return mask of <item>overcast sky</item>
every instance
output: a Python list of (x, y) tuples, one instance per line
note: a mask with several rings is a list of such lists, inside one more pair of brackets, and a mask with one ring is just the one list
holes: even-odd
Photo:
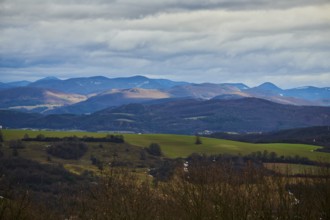
[(269, 80), (283, 88), (310, 85), (322, 87), (330, 86), (330, 0), (171, 0), (0, 0), (0, 81), (33, 80), (48, 76), (55, 76), (63, 79), (67, 78), (100, 75), (111, 77), (142, 75), (153, 78), (165, 78), (176, 80), (194, 82), (243, 82), (250, 86), (256, 85)]

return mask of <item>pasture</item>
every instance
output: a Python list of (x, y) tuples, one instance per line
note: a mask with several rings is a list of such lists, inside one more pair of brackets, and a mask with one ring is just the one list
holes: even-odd
[[(195, 142), (195, 136), (164, 134), (124, 134), (125, 142), (131, 145), (139, 147), (147, 147), (151, 143), (157, 143), (161, 146), (164, 156), (171, 158), (186, 157), (193, 153), (206, 154), (206, 155), (221, 154), (242, 155), (246, 155), (253, 152), (266, 150), (269, 152), (275, 152), (279, 155), (288, 156), (293, 156), (297, 155), (308, 158), (315, 161), (330, 161), (330, 154), (316, 151), (320, 147), (311, 145), (299, 144), (274, 143), (268, 144), (255, 144), (233, 141), (201, 137), (202, 144), (196, 145)], [(31, 137), (35, 137), (39, 134), (42, 134), (48, 137), (59, 137), (74, 136), (81, 137), (86, 136), (103, 137), (109, 133), (84, 132), (80, 131), (68, 131), (24, 130), (2, 130), (5, 141), (8, 141), (14, 139), (21, 139), (26, 134)]]

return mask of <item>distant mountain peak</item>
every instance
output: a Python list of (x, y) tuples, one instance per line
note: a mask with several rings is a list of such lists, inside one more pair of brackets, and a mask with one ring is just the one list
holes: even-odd
[(150, 78), (140, 75), (136, 75), (128, 78), (135, 79), (147, 80)]
[(266, 82), (258, 86), (257, 87), (257, 88), (265, 90), (282, 90), (282, 89), (278, 87), (274, 84), (270, 82)]

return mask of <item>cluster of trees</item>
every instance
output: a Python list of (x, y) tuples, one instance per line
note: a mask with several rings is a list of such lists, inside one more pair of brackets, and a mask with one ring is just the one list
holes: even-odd
[(200, 136), (196, 135), (195, 138), (195, 144), (197, 145), (202, 144), (202, 142)]
[[(68, 192), (78, 192), (78, 182), (82, 183), (85, 182), (84, 178), (73, 174), (66, 170), (63, 166), (59, 165), (40, 164), (40, 163), (20, 157), (5, 157), (0, 160), (0, 195), (3, 197), (12, 199), (12, 193), (20, 193), (28, 190), (35, 193), (34, 196), (36, 196), (44, 193), (60, 194), (64, 194)], [(6, 219), (1, 216), (1, 210), (0, 213), (0, 219)], [(3, 201), (0, 197), (0, 206)], [(77, 187), (70, 187), (74, 184)]]
[(25, 134), (22, 140), (25, 141), (31, 141), (48, 142), (52, 142), (69, 141), (73, 141), (92, 142), (107, 142), (120, 143), (124, 143), (124, 136), (122, 135), (106, 135), (106, 136), (101, 138), (93, 137), (86, 136), (82, 137), (73, 136), (60, 138), (58, 137), (47, 137), (42, 134), (37, 135), (35, 138), (32, 138)]
[(289, 156), (279, 155), (275, 152), (270, 152), (266, 150), (262, 151), (264, 152), (259, 151), (253, 152), (249, 154), (244, 156), (225, 154), (212, 155), (208, 156), (195, 153), (191, 154), (187, 159), (188, 161), (190, 160), (194, 160), (214, 162), (228, 162), (236, 164), (241, 164), (245, 163), (249, 161), (253, 162), (255, 164), (260, 164), (264, 162), (279, 163), (297, 164), (314, 165), (318, 163), (310, 160), (306, 157), (302, 157), (298, 155), (293, 156)]
[(150, 146), (144, 149), (151, 155), (156, 156), (162, 156), (163, 154), (161, 150), (161, 148), (159, 144), (157, 143), (152, 143), (149, 145)]
[(269, 152), (266, 150), (262, 152), (259, 151), (255, 152), (254, 152), (244, 157), (247, 159), (256, 160), (264, 162), (284, 163), (298, 164), (302, 164), (311, 165), (315, 164), (315, 162), (310, 160), (306, 157), (302, 157), (298, 155), (292, 156), (287, 156), (279, 155), (275, 152)]
[(85, 143), (78, 141), (64, 141), (60, 142), (57, 142), (47, 147), (47, 153), (53, 156), (65, 159), (74, 159), (76, 160), (80, 158), (87, 152), (88, 148), (88, 147)]
[(140, 152), (140, 160), (145, 161), (151, 156), (151, 157), (155, 158), (155, 157), (160, 159), (161, 156), (163, 156), (163, 153), (159, 144), (157, 143), (152, 143), (147, 147), (143, 148)]
[(80, 139), (81, 141), (88, 142), (109, 142), (118, 143), (122, 143), (126, 142), (124, 140), (124, 136), (122, 135), (110, 135), (110, 134), (105, 137), (101, 138), (91, 137), (85, 136)]

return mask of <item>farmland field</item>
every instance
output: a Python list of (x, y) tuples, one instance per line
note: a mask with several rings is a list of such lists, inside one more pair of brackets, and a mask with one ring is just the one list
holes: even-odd
[[(202, 144), (196, 145), (194, 136), (177, 135), (167, 134), (124, 134), (125, 142), (132, 145), (140, 147), (147, 147), (149, 144), (154, 142), (159, 144), (165, 156), (170, 158), (185, 157), (193, 153), (198, 153), (210, 155), (215, 154), (226, 154), (239, 155), (237, 154), (245, 155), (253, 152), (266, 150), (269, 152), (275, 152), (279, 155), (288, 156), (293, 156), (297, 155), (308, 158), (315, 161), (330, 161), (330, 154), (314, 151), (321, 147), (312, 145), (298, 144), (272, 143), (273, 144), (255, 144), (233, 141), (201, 137)], [(5, 141), (13, 139), (20, 139), (26, 134), (32, 137), (42, 134), (48, 137), (62, 137), (75, 135), (79, 137), (87, 136), (100, 137), (104, 137), (107, 133), (82, 132), (78, 131), (47, 131), (17, 130), (2, 130)]]

